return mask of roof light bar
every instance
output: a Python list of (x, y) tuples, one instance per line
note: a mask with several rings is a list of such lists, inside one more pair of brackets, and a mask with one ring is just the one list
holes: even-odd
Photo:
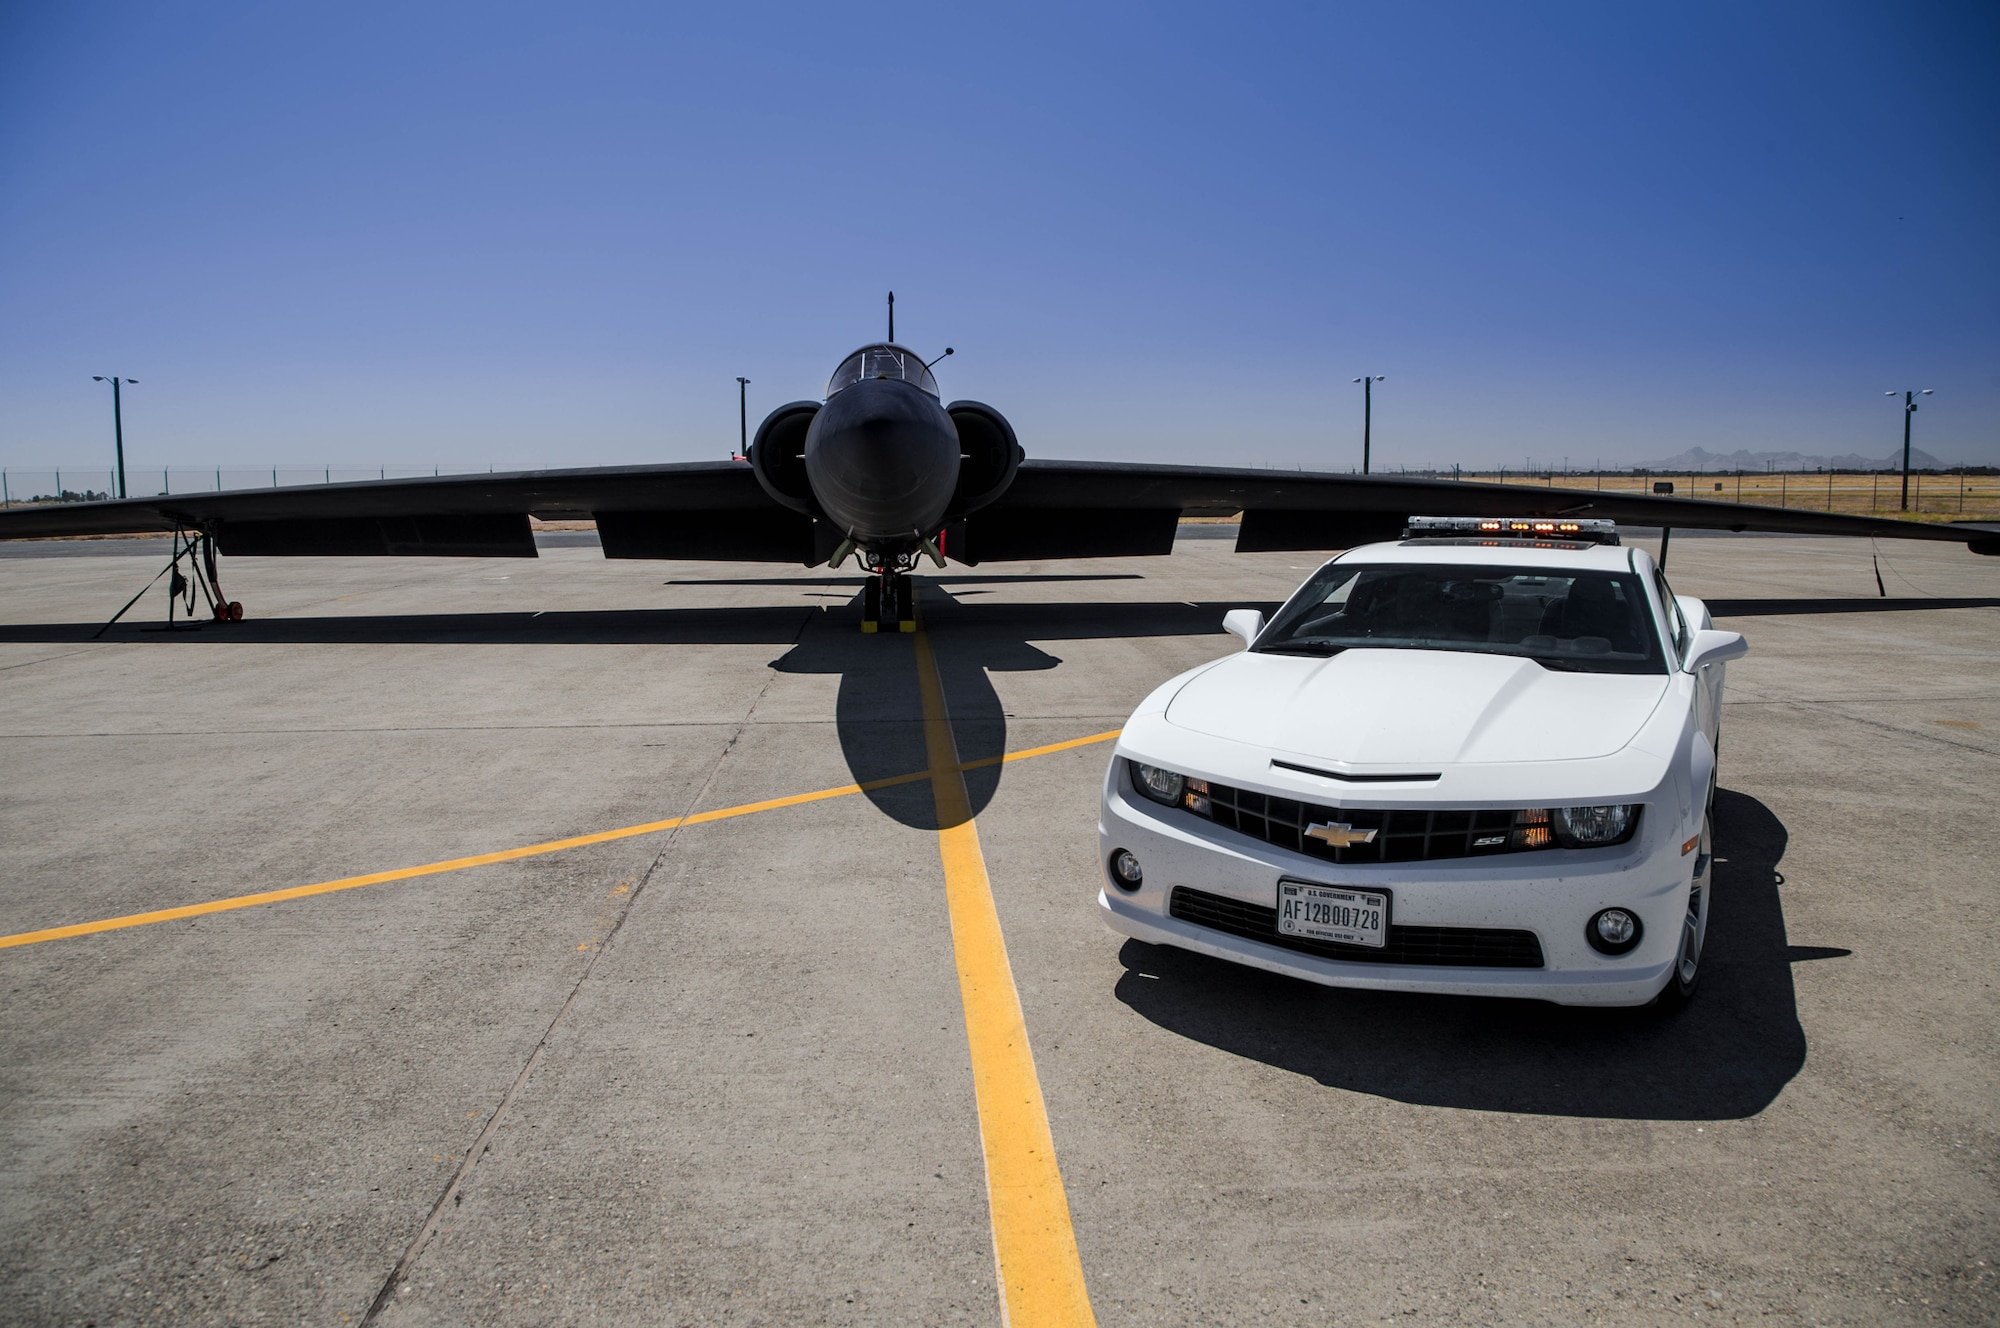
[(1621, 544), (1615, 522), (1600, 518), (1529, 518), (1450, 516), (1411, 516), (1407, 521), (1403, 539), (1484, 537), (1518, 539), (1560, 539), (1611, 545)]

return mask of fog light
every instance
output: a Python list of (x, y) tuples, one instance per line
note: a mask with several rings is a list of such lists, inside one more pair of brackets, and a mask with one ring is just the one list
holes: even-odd
[(1120, 848), (1113, 853), (1110, 860), (1114, 882), (1122, 888), (1128, 890), (1136, 890), (1143, 884), (1143, 873), (1137, 858), (1128, 850)]
[(1586, 938), (1593, 948), (1606, 955), (1619, 955), (1629, 952), (1637, 945), (1642, 933), (1641, 923), (1635, 915), (1622, 908), (1608, 908), (1593, 916), (1586, 928)]

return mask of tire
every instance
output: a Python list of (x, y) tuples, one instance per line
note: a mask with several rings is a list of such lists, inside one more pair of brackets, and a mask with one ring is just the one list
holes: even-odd
[(882, 618), (882, 597), (883, 579), (879, 576), (871, 576), (864, 584), (864, 590), (862, 600), (862, 617), (865, 630), (872, 629)]
[(1712, 906), (1713, 884), (1713, 833), (1715, 782), (1712, 776), (1699, 839), (1687, 910), (1682, 920), (1681, 934), (1672, 971), (1658, 999), (1659, 1006), (1667, 1010), (1676, 1010), (1691, 1002), (1701, 975), (1701, 963)]

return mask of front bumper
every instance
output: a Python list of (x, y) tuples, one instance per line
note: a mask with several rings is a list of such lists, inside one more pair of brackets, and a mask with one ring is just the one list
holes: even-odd
[[(1145, 880), (1135, 892), (1108, 882), (1099, 892), (1100, 914), (1113, 931), (1144, 941), (1175, 946), (1326, 985), (1388, 990), (1539, 999), (1568, 1005), (1627, 1006), (1647, 1004), (1662, 990), (1670, 974), (1686, 909), (1693, 859), (1681, 856), (1666, 817), (1657, 817), (1629, 844), (1604, 850), (1557, 850), (1389, 865), (1341, 866), (1276, 847), (1140, 797), (1129, 788), (1122, 759), (1114, 759), (1105, 787), (1100, 823), (1100, 865), (1121, 847), (1139, 858)], [(1541, 945), (1541, 968), (1352, 961), (1301, 952), (1171, 916), (1168, 900), (1177, 886), (1271, 909), (1280, 877), (1392, 893), (1391, 926), (1469, 928), (1533, 932)], [(1598, 909), (1624, 907), (1640, 917), (1644, 930), (1639, 947), (1624, 956), (1602, 956), (1585, 939), (1585, 925)]]

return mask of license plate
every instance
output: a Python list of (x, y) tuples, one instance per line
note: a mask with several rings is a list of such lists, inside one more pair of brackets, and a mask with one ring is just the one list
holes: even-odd
[(1278, 929), (1281, 934), (1328, 942), (1381, 948), (1386, 945), (1390, 900), (1386, 894), (1337, 888), (1294, 881), (1280, 881), (1278, 892)]

